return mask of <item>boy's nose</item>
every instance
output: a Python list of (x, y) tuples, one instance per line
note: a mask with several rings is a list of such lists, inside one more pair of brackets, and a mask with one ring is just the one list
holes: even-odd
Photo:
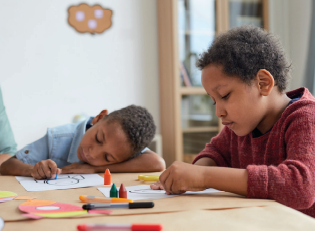
[(216, 106), (216, 115), (218, 118), (225, 117), (226, 116), (226, 112), (224, 108), (217, 103)]

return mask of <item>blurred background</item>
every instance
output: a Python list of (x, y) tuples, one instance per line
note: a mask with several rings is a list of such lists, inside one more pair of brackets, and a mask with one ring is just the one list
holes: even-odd
[(111, 26), (101, 33), (80, 33), (68, 23), (68, 7), (80, 5), (81, 1), (67, 0), (60, 1), (22, 0), (0, 0), (0, 84), (6, 109), (19, 149), (43, 136), (47, 128), (77, 121), (88, 116), (94, 116), (104, 109), (111, 111), (133, 104), (144, 106), (153, 114), (157, 127), (157, 134), (162, 136), (163, 154), (168, 166), (173, 160), (182, 160), (189, 162), (222, 127), (215, 116), (215, 111), (200, 84), (200, 71), (193, 67), (198, 55), (210, 45), (216, 35), (233, 27), (248, 24), (264, 28), (278, 36), (293, 66), (289, 90), (306, 85), (313, 93), (315, 58), (315, 1), (311, 0), (127, 0), (83, 1), (90, 6), (98, 5), (112, 11)]

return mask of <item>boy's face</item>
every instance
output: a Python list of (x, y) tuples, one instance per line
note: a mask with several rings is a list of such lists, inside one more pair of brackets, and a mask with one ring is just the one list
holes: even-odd
[(108, 123), (106, 119), (102, 121), (102, 118), (107, 114), (107, 110), (101, 112), (98, 116), (94, 118), (92, 122), (93, 126), (87, 130), (83, 137), (77, 150), (77, 155), (80, 160), (94, 166), (99, 166), (106, 165), (123, 162), (128, 159), (131, 155), (131, 147), (125, 133), (122, 129), (119, 123), (115, 122)]
[(263, 120), (266, 109), (261, 93), (259, 90), (259, 86), (254, 79), (251, 86), (243, 82), (237, 77), (231, 77), (225, 74), (222, 70), (222, 66), (211, 64), (202, 69), (202, 84), (208, 94), (216, 104), (216, 115), (222, 119), (222, 124), (230, 128), (237, 136), (245, 136), (254, 130), (261, 122)]

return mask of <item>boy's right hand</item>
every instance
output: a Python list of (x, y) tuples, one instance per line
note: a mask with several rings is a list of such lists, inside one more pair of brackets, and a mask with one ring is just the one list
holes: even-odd
[(36, 179), (48, 179), (55, 178), (56, 174), (60, 174), (61, 173), (61, 169), (58, 168), (56, 163), (50, 159), (46, 159), (48, 160), (43, 160), (35, 164), (33, 169), (31, 171), (31, 176)]

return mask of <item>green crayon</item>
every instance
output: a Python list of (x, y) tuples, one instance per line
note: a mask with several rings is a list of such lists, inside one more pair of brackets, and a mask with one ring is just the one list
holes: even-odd
[(117, 198), (118, 197), (118, 193), (115, 183), (113, 183), (113, 184), (110, 191), (110, 197), (116, 197)]

